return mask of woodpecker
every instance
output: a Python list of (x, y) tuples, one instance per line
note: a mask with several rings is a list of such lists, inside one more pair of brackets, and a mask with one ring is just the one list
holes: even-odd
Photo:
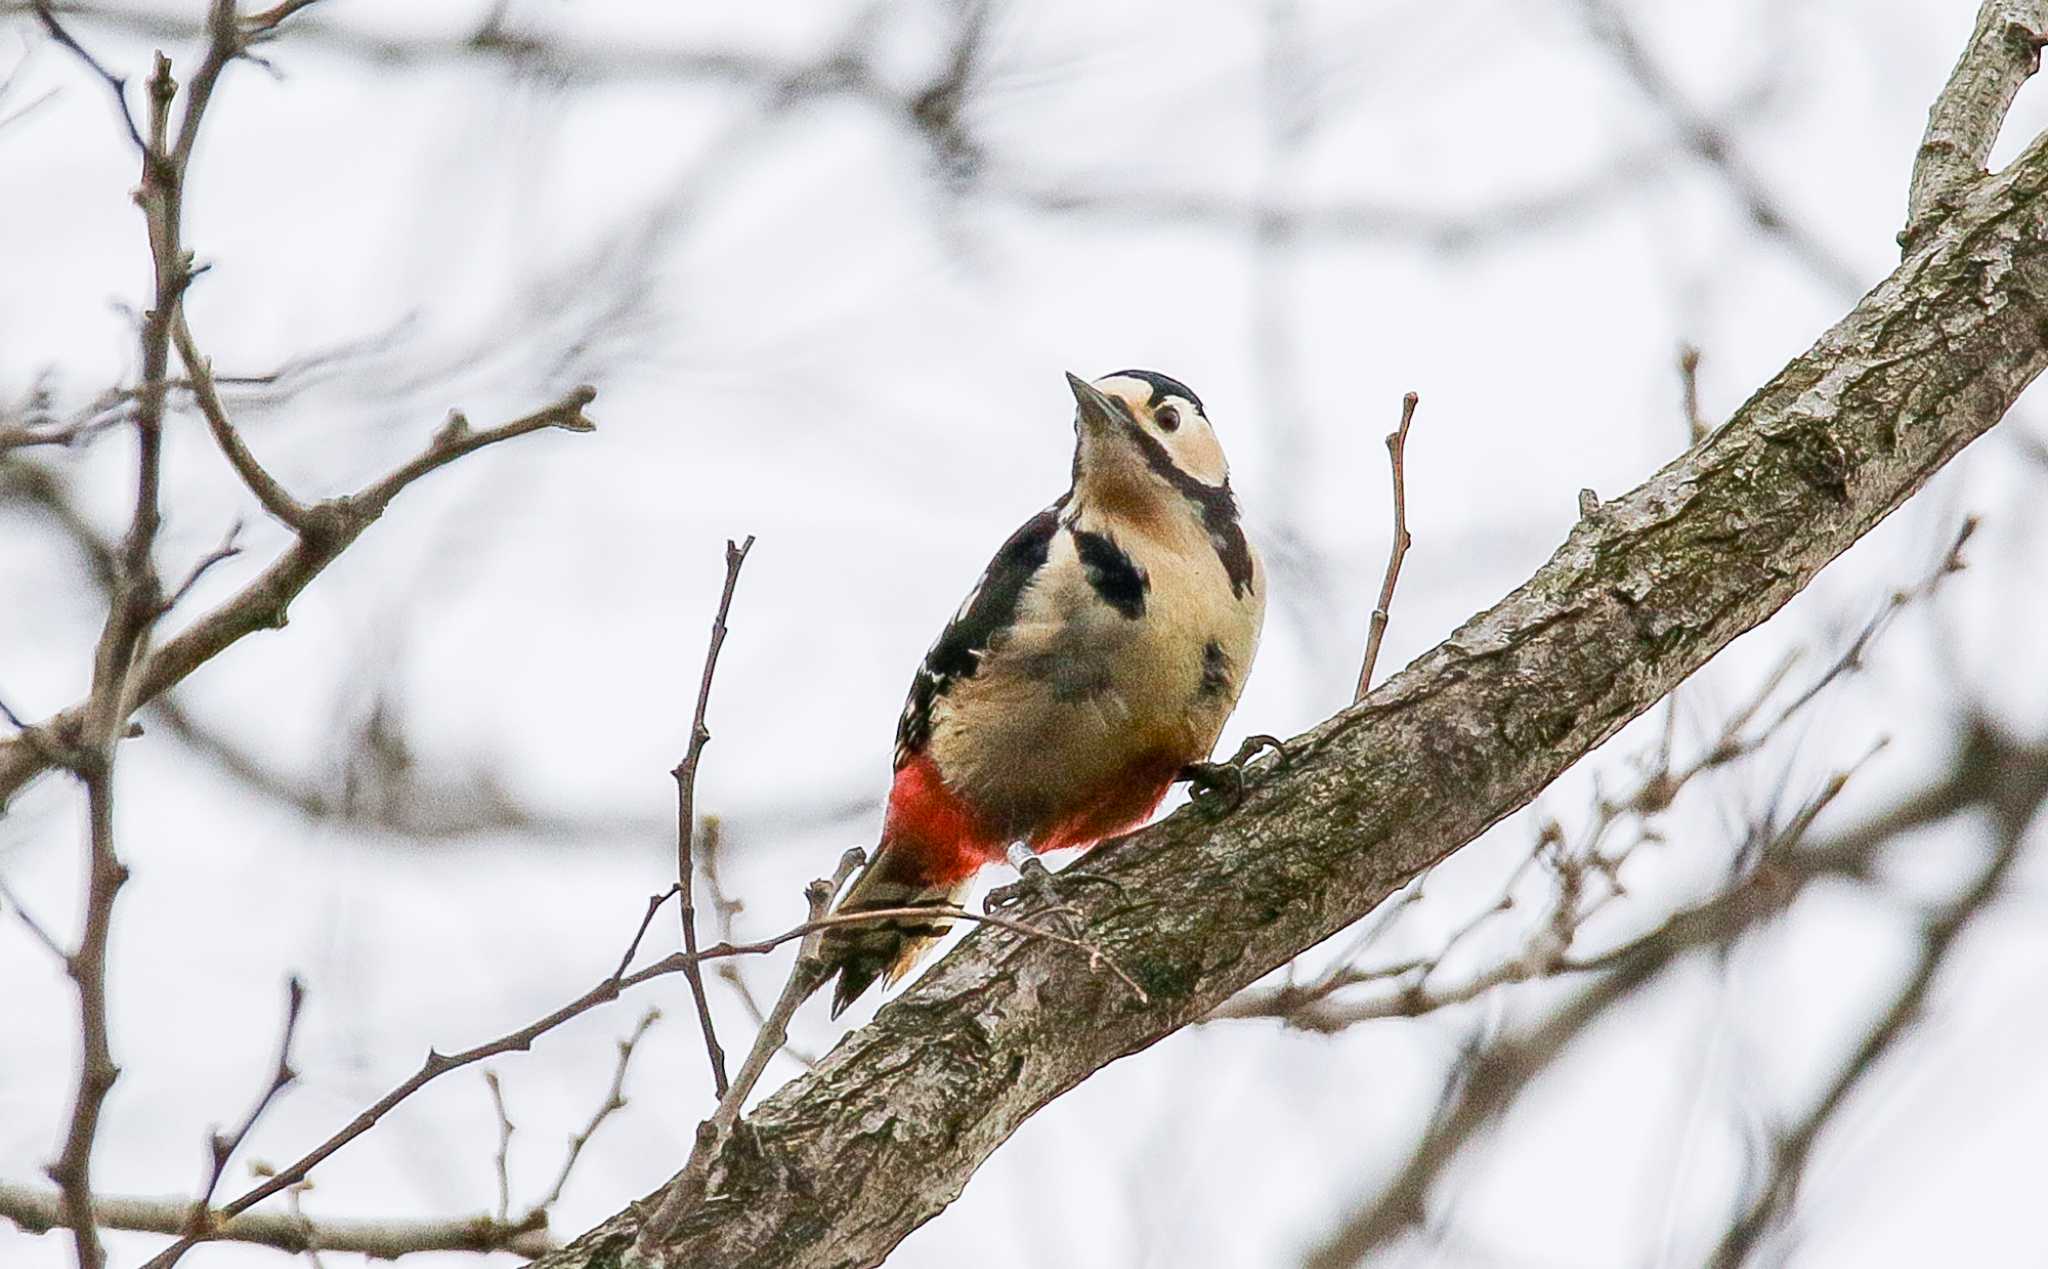
[[(1153, 371), (1123, 370), (1092, 382), (1067, 375), (1077, 405), (1071, 488), (1009, 537), (923, 660), (897, 724), (891, 793), (877, 850), (839, 904), (838, 912), (955, 905), (977, 870), (1005, 858), (1044, 879), (1034, 853), (1089, 845), (1144, 824), (1176, 780), (1197, 778), (1239, 696), (1258, 643), (1265, 605), (1263, 568), (1241, 526), (1224, 456), (1199, 397), (1183, 383)], [(834, 1018), (884, 974), (893, 985), (947, 928), (936, 919), (846, 925), (830, 930), (821, 948), (827, 974), (837, 972)]]

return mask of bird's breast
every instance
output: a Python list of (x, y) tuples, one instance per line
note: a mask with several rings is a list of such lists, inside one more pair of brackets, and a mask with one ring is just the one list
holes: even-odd
[(1207, 756), (1236, 702), (1255, 650), (1263, 611), (1263, 578), (1247, 593), (1234, 585), (1198, 525), (1176, 535), (1144, 533), (1080, 521), (1059, 533), (1042, 570), (1021, 599), (1015, 620), (983, 653), (975, 674), (954, 684), (935, 720), (931, 750), (948, 783), (1016, 837), (1027, 839), (1129, 784), (1132, 772), (1170, 772)]

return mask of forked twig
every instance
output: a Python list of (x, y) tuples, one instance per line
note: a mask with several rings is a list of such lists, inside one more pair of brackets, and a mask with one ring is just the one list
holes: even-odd
[(662, 1016), (658, 1008), (648, 1008), (631, 1033), (618, 1041), (618, 1058), (607, 1094), (584, 1128), (569, 1139), (566, 1154), (552, 1186), (536, 1207), (546, 1212), (559, 1201), (582, 1151), (605, 1119), (627, 1105), (623, 1092), (625, 1078), (635, 1050), (647, 1032)]

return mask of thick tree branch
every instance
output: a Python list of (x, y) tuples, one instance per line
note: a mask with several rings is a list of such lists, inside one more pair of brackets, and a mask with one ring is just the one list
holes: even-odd
[(1986, 173), (1989, 157), (2004, 120), (2021, 86), (2038, 70), (2043, 42), (2048, 39), (2048, 5), (2039, 0), (1992, 0), (1981, 7), (1970, 41), (1929, 113), (1928, 127), (1918, 150), (1910, 184), (1906, 227), (1900, 234), (1900, 246), (1910, 249), (1931, 223), (1947, 213)]
[[(1555, 556), (1526, 584), (1353, 708), (1290, 744), (1287, 764), (1262, 767), (1242, 809), (1218, 825), (1187, 810), (1122, 842), (1088, 869), (1122, 883), (1121, 897), (1093, 896), (1080, 907), (1088, 938), (1145, 985), (1143, 1002), (1059, 949), (1001, 931), (978, 931), (817, 1065), (756, 1108), (717, 1161), (720, 1181), (658, 1248), (669, 1264), (868, 1266), (954, 1198), (981, 1162), (1036, 1110), (1102, 1067), (1206, 1015), (1234, 992), (1359, 918), (1417, 873), (1482, 833), (1783, 604), (2000, 417), (2048, 359), (2048, 142), (2036, 142), (2009, 170), (1981, 187), (1853, 311), (1700, 444), (1644, 484), (1580, 521)], [(607, 1262), (635, 1241), (640, 1216), (628, 1209), (540, 1263), (553, 1269)]]

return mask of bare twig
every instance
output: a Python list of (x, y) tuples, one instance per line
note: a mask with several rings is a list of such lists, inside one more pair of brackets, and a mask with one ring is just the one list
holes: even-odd
[[(210, 1135), (208, 1173), (198, 1198), (190, 1203), (182, 1228), (161, 1231), (189, 1236), (202, 1233), (209, 1237), (225, 1236), (218, 1232), (212, 1201), (231, 1159), (278, 1094), (298, 1079), (291, 1062), (291, 1050), (306, 994), (302, 981), (294, 975), (287, 982), (287, 1004), (277, 1058), (270, 1080), (249, 1112), (232, 1133), (225, 1137), (217, 1132)], [(152, 1266), (169, 1269), (190, 1245), (182, 1239), (150, 1262)], [(117, 1227), (129, 1227), (107, 1219), (102, 1212), (102, 1220)]]
[[(1869, 881), (1881, 851), (1906, 835), (1980, 807), (1988, 807), (2000, 827), (2029, 822), (2048, 801), (2048, 744), (2016, 744), (1981, 717), (1975, 717), (1939, 778), (1867, 820), (1819, 841), (1806, 839), (1817, 807), (1812, 803), (1773, 837), (1740, 882), (1601, 955), (1560, 965), (1561, 974), (1599, 973), (1604, 976), (1542, 1026), (1485, 1050), (1394, 1183), (1380, 1190), (1370, 1231), (1362, 1218), (1349, 1226), (1351, 1251), (1370, 1251), (1422, 1217), (1421, 1205), (1429, 1187), (1482, 1125), (1490, 1121), (1594, 1023), (1689, 952), (1723, 947), (1789, 909), (1813, 881), (1829, 877)], [(1818, 796), (1832, 798), (1847, 774), (1840, 774)], [(1318, 1263), (1351, 1263), (1336, 1256)]]
[[(721, 942), (692, 955), (678, 951), (637, 971), (609, 975), (582, 995), (533, 1022), (490, 1041), (450, 1055), (431, 1050), (419, 1069), (322, 1143), (218, 1210), (224, 1222), (304, 1179), (315, 1166), (376, 1125), (393, 1108), (442, 1075), (499, 1054), (529, 1049), (535, 1040), (592, 1009), (618, 998), (625, 990), (706, 961), (761, 954), (837, 926), (914, 918), (921, 920), (961, 920), (988, 925), (1074, 949), (1121, 980), (1141, 1002), (1147, 998), (1140, 983), (1087, 941), (1013, 919), (956, 908), (895, 908), (817, 916), (770, 937), (746, 943)], [(193, 1244), (219, 1235), (210, 1230), (198, 1235), (187, 1233), (172, 1247), (145, 1265), (143, 1269), (164, 1269)], [(633, 939), (636, 948), (665, 895), (655, 898)], [(760, 1069), (742, 1072), (748, 1081), (758, 1081)], [(744, 1086), (737, 1078), (726, 1095)], [(631, 947), (620, 967), (630, 961)], [(757, 1065), (765, 1069), (766, 1056)]]
[(1580, 0), (1592, 31), (1610, 50), (1619, 66), (1643, 97), (1663, 115), (1682, 145), (1719, 177), (1755, 228), (1779, 241), (1791, 254), (1844, 297), (1856, 297), (1866, 288), (1860, 273), (1810, 230), (1797, 221), (1751, 167), (1738, 155), (1729, 130), (1693, 106), (1641, 42), (1620, 9), (1610, 0)]
[(827, 977), (819, 951), (822, 943), (820, 933), (832, 900), (866, 858), (857, 847), (844, 852), (831, 878), (814, 879), (806, 889), (810, 925), (818, 928), (806, 934), (781, 993), (762, 1024), (734, 1082), (721, 1098), (711, 1117), (699, 1124), (692, 1153), (684, 1169), (683, 1183), (672, 1187), (659, 1208), (644, 1223), (637, 1246), (645, 1248), (657, 1246), (705, 1194), (715, 1160), (730, 1140), (746, 1099), (786, 1038), (788, 1024), (796, 1009), (815, 992)]
[(70, 447), (109, 427), (119, 416), (110, 419), (104, 411), (91, 411), (59, 423), (8, 423), (0, 424), (0, 455), (12, 450), (39, 447)]
[(607, 1094), (584, 1128), (570, 1138), (562, 1164), (552, 1185), (536, 1207), (543, 1211), (549, 1210), (559, 1201), (582, 1151), (604, 1121), (613, 1113), (624, 1108), (627, 1104), (623, 1094), (624, 1081), (635, 1049), (650, 1028), (662, 1016), (657, 1008), (648, 1008), (630, 1034), (618, 1041), (618, 1058)]
[[(741, 545), (727, 540), (725, 552), (725, 579), (704, 662), (686, 754), (671, 773), (677, 784), (677, 867), (680, 923), (684, 952), (694, 957), (698, 949), (695, 925), (693, 832), (695, 782), (704, 746), (710, 738), (706, 716), (717, 660), (728, 630), (727, 620), (740, 571), (756, 539), (750, 534)], [(700, 1025), (717, 1096), (723, 1098), (729, 1086), (724, 1052), (719, 1043), (699, 967), (693, 961), (686, 973)]]
[(1981, 5), (1972, 35), (1949, 78), (1930, 109), (1927, 128), (1917, 153), (1909, 187), (1907, 223), (1899, 236), (1900, 246), (1908, 250), (1983, 178), (2000, 129), (2020, 88), (2039, 68), (2044, 38), (2048, 38), (2048, 5), (2039, 0), (1987, 0)]
[[(84, 925), (77, 950), (66, 957), (65, 966), (74, 983), (80, 1004), (78, 1079), (62, 1151), (45, 1171), (62, 1193), (67, 1225), (72, 1228), (79, 1269), (102, 1269), (105, 1253), (98, 1239), (89, 1167), (105, 1098), (120, 1074), (110, 1050), (106, 992), (106, 959), (116, 894), (128, 875), (115, 849), (113, 824), (112, 737), (99, 748), (80, 751), (75, 769), (85, 783), (88, 803), (89, 843)], [(120, 683), (117, 678), (109, 691), (118, 694)], [(110, 629), (118, 619), (109, 617)]]
[(1405, 512), (1405, 446), (1415, 410), (1419, 402), (1418, 393), (1405, 393), (1398, 429), (1385, 438), (1391, 469), (1393, 514), (1393, 533), (1389, 559), (1378, 601), (1371, 615), (1366, 649), (1353, 703), (1363, 700), (1369, 689), (1373, 672), (1390, 615), (1390, 608), (1404, 558), (1411, 543)]
[(1699, 401), (1698, 376), (1701, 354), (1699, 348), (1688, 343), (1681, 346), (1678, 361), (1681, 383), (1681, 399), (1683, 414), (1691, 444), (1697, 444), (1707, 436), (1710, 430), (1702, 415)]
[(426, 450), (387, 476), (347, 500), (357, 510), (372, 517), (381, 513), (393, 498), (416, 480), (476, 450), (536, 431), (552, 428), (581, 433), (595, 431), (595, 424), (581, 413), (596, 397), (596, 389), (587, 385), (574, 388), (553, 404), (505, 424), (479, 432), (472, 431), (464, 413), (453, 410), (440, 430), (435, 434)]
[[(737, 940), (736, 917), (744, 907), (744, 901), (728, 895), (724, 888), (720, 866), (725, 838), (723, 822), (718, 816), (705, 816), (701, 853), (704, 877), (721, 939), (729, 943)], [(767, 1014), (737, 960), (727, 959), (716, 962), (716, 974), (731, 987), (756, 1029), (766, 1024)], [(785, 1043), (783, 1051), (808, 1068), (815, 1068), (816, 1056), (791, 1043)]]
[[(473, 433), (457, 413), (421, 454), (359, 492), (308, 507), (310, 530), (235, 594), (157, 647), (137, 667), (127, 694), (130, 708), (152, 700), (248, 634), (285, 625), (289, 603), (368, 528), (400, 493), (421, 477), (479, 448), (548, 428), (588, 433), (595, 425), (581, 412), (596, 394), (588, 386), (576, 388), (551, 405), (496, 428)], [(0, 805), (28, 781), (53, 765), (45, 750), (16, 736), (0, 742)], [(87, 703), (79, 703), (38, 725), (47, 734), (60, 736), (76, 732), (86, 721)]]
[(195, 400), (224, 456), (265, 511), (296, 531), (305, 532), (309, 512), (256, 460), (229, 418), (214, 381), (210, 363), (199, 351), (182, 310), (173, 323), (172, 332), (180, 357), (186, 367)]
[(1885, 1010), (1874, 1020), (1838, 1073), (1804, 1116), (1775, 1142), (1767, 1175), (1723, 1235), (1709, 1263), (1715, 1269), (1736, 1269), (1750, 1258), (1764, 1237), (1792, 1209), (1814, 1144), (1827, 1125), (1884, 1056), (1904, 1040), (1922, 1017), (1933, 985), (1964, 929), (2001, 896), (2007, 879), (2023, 854), (2027, 828), (2039, 811), (2040, 799), (2018, 781), (1994, 779), (1989, 804), (1997, 831), (1997, 846), (1968, 889), (1923, 924), (1919, 957)]
[[(486, 1216), (442, 1221), (360, 1220), (314, 1221), (297, 1212), (247, 1213), (221, 1222), (212, 1235), (215, 1239), (266, 1246), (295, 1253), (316, 1249), (358, 1253), (377, 1261), (433, 1251), (508, 1251), (528, 1257), (541, 1255), (556, 1245), (534, 1216), (524, 1226), (503, 1224)], [(186, 1195), (151, 1198), (101, 1196), (95, 1205), (102, 1228), (171, 1235), (184, 1233), (192, 1202)], [(33, 1234), (67, 1227), (60, 1200), (54, 1194), (25, 1186), (0, 1183), (0, 1217)]]
[(270, 1081), (245, 1118), (228, 1137), (212, 1134), (209, 1142), (210, 1164), (208, 1179), (194, 1207), (191, 1220), (194, 1228), (203, 1226), (214, 1195), (230, 1161), (276, 1096), (297, 1079), (297, 1073), (291, 1063), (291, 1051), (305, 998), (305, 986), (295, 974), (287, 980), (287, 1003), (277, 1058)]
[[(1414, 1148), (1405, 1164), (1372, 1200), (1360, 1206), (1303, 1262), (1308, 1269), (1346, 1269), (1367, 1259), (1371, 1253), (1421, 1218), (1428, 1191), (1459, 1151), (1504, 1110), (1537, 1073), (1549, 1066), (1594, 1021), (1663, 971), (1683, 948), (1675, 943), (1644, 943), (1615, 959), (1609, 972), (1535, 1029), (1497, 1042), (1477, 1054), (1473, 1068), (1446, 1098), (1446, 1105)], [(1773, 853), (1785, 853), (1798, 843), (1822, 809), (1838, 794), (1847, 777), (1846, 772), (1831, 779), (1778, 836)]]
[(149, 150), (141, 135), (125, 95), (126, 79), (113, 74), (80, 44), (58, 21), (48, 0), (35, 0), (31, 7), (51, 37), (81, 60), (108, 88), (114, 97), (118, 113), (130, 140), (138, 152), (147, 157)]
[(1893, 593), (1864, 626), (1841, 656), (1803, 692), (1785, 707), (1769, 730), (1774, 730), (1812, 702), (1826, 686), (1842, 675), (1861, 668), (1869, 647), (1904, 609), (1933, 595), (1946, 579), (1968, 567), (1962, 553), (1981, 522), (1972, 514), (1966, 517), (1936, 567), (1914, 586)]
[[(576, 41), (515, 30), (487, 20), (469, 28), (416, 36), (384, 34), (369, 24), (345, 25), (315, 16), (292, 25), (294, 44), (385, 69), (440, 68), (466, 63), (498, 63), (511, 70), (541, 71), (564, 82), (587, 83), (686, 81), (726, 82), (750, 89), (774, 89), (805, 68), (797, 63), (741, 50), (707, 49), (693, 42), (671, 47), (630, 45), (614, 41)], [(205, 25), (177, 9), (148, 9), (72, 0), (50, 5), (48, 0), (0, 0), (0, 14), (52, 7), (60, 15), (120, 29), (139, 39), (179, 43), (206, 36)], [(245, 30), (260, 20), (272, 25), (307, 5), (306, 0), (296, 0), (244, 19)], [(867, 76), (840, 86), (847, 91), (894, 101), (884, 85)]]
[(661, 894), (650, 896), (647, 909), (635, 934), (612, 976), (614, 981), (622, 980), (638, 950), (639, 946), (659, 909), (670, 898), (680, 894), (681, 886), (677, 883)]
[(242, 526), (239, 521), (231, 525), (221, 544), (195, 563), (181, 582), (162, 602), (162, 612), (167, 613), (176, 607), (189, 593), (209, 570), (218, 564), (240, 555), (241, 549), (238, 540)]
[(509, 1220), (510, 1206), (509, 1147), (514, 1128), (507, 1112), (500, 1080), (495, 1070), (487, 1069), (483, 1072), (483, 1078), (491, 1097), (498, 1124), (498, 1144), (494, 1159), (498, 1196), (495, 1219), (502, 1224)]
[[(312, 1223), (303, 1210), (303, 1199), (305, 1194), (314, 1188), (313, 1183), (309, 1180), (295, 1184), (286, 1191), (285, 1201), (291, 1218), (307, 1228), (311, 1237)], [(302, 1255), (310, 1269), (326, 1269), (326, 1264), (320, 1254), (320, 1244), (314, 1239), (303, 1250)]]
[(38, 921), (6, 883), (4, 878), (0, 878), (0, 901), (13, 909), (17, 917), (36, 940), (42, 944), (60, 963), (68, 961), (68, 954), (54, 936)]

